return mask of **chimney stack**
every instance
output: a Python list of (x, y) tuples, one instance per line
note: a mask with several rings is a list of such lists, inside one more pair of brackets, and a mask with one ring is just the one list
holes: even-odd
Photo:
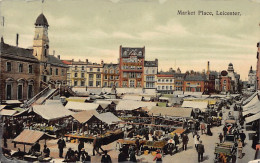
[(86, 59), (86, 63), (88, 63), (88, 59)]
[(1, 39), (1, 43), (4, 43), (4, 39), (2, 35)]
[(58, 59), (60, 59), (60, 55), (57, 55)]
[(74, 62), (74, 59), (72, 59), (72, 62)]
[(17, 32), (16, 37), (16, 46), (18, 46), (18, 45), (19, 41), (18, 43), (19, 39), (19, 34)]
[(53, 56), (55, 56), (55, 50), (53, 50)]

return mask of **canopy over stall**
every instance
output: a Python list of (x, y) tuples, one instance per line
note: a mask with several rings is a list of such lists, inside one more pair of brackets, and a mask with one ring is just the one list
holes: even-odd
[(79, 112), (75, 114), (72, 115), (74, 119), (75, 119), (80, 123), (84, 123), (88, 121), (93, 115), (97, 115), (99, 113), (95, 110), (87, 110), (85, 111)]
[(140, 101), (128, 100), (121, 100), (116, 107), (116, 110), (125, 110), (129, 111), (144, 107), (147, 107), (149, 111), (152, 108), (150, 107), (156, 106), (156, 102), (144, 102)]
[(78, 111), (93, 110), (100, 110), (104, 109), (100, 106), (100, 104), (93, 103), (89, 103), (75, 102), (70, 101), (66, 104), (65, 108), (70, 109), (68, 110)]
[(162, 116), (179, 117), (188, 118), (191, 116), (192, 108), (183, 108), (167, 107), (162, 107), (154, 106), (149, 112), (150, 115), (159, 116), (161, 115)]
[(32, 145), (38, 141), (43, 139), (47, 140), (45, 139), (55, 139), (55, 137), (47, 134), (43, 132), (35, 130), (30, 130), (26, 129), (22, 131), (13, 141), (13, 143), (20, 144), (24, 144), (24, 152), (25, 150), (25, 145)]
[(249, 123), (260, 119), (260, 113), (258, 113), (254, 115), (246, 118), (245, 121), (247, 125)]
[(183, 108), (197, 108), (204, 112), (206, 111), (208, 104), (208, 102), (200, 101), (184, 101), (182, 105)]
[(249, 97), (245, 100), (243, 101), (243, 105), (245, 105), (251, 101), (257, 94), (258, 96), (258, 92), (253, 93), (250, 97)]
[(18, 111), (17, 110), (13, 110), (3, 109), (0, 111), (0, 115), (3, 116), (11, 116), (15, 115)]
[(112, 113), (111, 112), (107, 112), (105, 113), (93, 115), (95, 116), (100, 120), (105, 123), (109, 125), (114, 124), (118, 122), (119, 122), (123, 121), (120, 119)]
[(259, 103), (259, 101), (258, 94), (256, 94), (247, 104), (242, 107), (244, 108), (248, 108), (258, 103)]
[(260, 112), (260, 105), (258, 105), (251, 108), (252, 109), (247, 110), (242, 113), (244, 117), (245, 116), (249, 114), (255, 114)]
[(43, 119), (48, 120), (53, 120), (70, 116), (70, 115), (74, 114), (74, 113), (68, 110), (63, 106), (59, 105), (34, 105), (33, 107), (28, 110), (28, 112), (29, 114), (34, 113), (42, 117)]

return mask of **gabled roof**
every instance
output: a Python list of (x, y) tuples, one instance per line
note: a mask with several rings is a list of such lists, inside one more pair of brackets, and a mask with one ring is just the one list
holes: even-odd
[(125, 47), (121, 47), (121, 57), (126, 58), (127, 58), (131, 55), (135, 55), (139, 58), (144, 58), (144, 56), (145, 48), (143, 47), (144, 48), (139, 48)]

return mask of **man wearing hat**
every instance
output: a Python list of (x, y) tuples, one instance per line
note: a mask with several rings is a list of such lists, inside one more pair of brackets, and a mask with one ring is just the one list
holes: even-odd
[(187, 150), (187, 146), (189, 139), (187, 135), (185, 133), (182, 138), (183, 148), (183, 150)]
[(203, 160), (203, 153), (205, 152), (204, 145), (203, 146), (202, 141), (200, 141), (200, 145), (199, 143), (197, 148), (198, 150), (197, 149), (198, 155), (198, 162), (202, 162)]

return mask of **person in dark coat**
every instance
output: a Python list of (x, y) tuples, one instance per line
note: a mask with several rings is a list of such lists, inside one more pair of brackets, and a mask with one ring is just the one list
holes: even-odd
[(84, 147), (84, 142), (82, 141), (80, 141), (78, 145), (79, 158), (81, 156), (81, 152)]
[(101, 163), (112, 163), (112, 161), (110, 155), (107, 154), (107, 150), (106, 151), (105, 149), (104, 154), (103, 156), (102, 154)]
[(219, 137), (220, 143), (223, 143), (223, 134), (221, 133), (220, 132)]
[(59, 152), (59, 157), (62, 158), (63, 158), (63, 148), (67, 147), (66, 146), (66, 144), (64, 140), (65, 139), (60, 138), (57, 143), (58, 144)]
[(183, 146), (183, 150), (187, 150), (187, 146), (189, 139), (187, 135), (185, 133), (182, 138)]
[(199, 145), (198, 143), (198, 151), (197, 149), (198, 153), (198, 162), (202, 162), (203, 160), (203, 153), (205, 152), (204, 145), (203, 145), (201, 140)]
[(85, 149), (82, 149), (81, 152), (81, 160), (83, 163), (87, 163), (91, 162), (91, 158), (88, 154), (88, 152), (85, 152)]
[(3, 135), (4, 143), (4, 147), (7, 148), (8, 147), (7, 142), (8, 134), (6, 130)]
[(258, 142), (258, 138), (257, 134), (255, 134), (252, 139), (252, 148), (255, 149), (256, 149), (256, 146)]
[(243, 130), (239, 135), (242, 143), (243, 145), (244, 146), (245, 146), (244, 142), (246, 138), (245, 132), (244, 134)]
[(175, 145), (178, 145), (179, 143), (179, 136), (175, 133), (174, 137)]
[(130, 160), (128, 161), (133, 162), (137, 162), (135, 154), (135, 151), (133, 150), (131, 150), (130, 155)]
[(123, 162), (127, 161), (127, 157), (125, 153), (124, 153), (122, 149), (120, 149), (120, 152), (118, 156), (118, 162)]
[(44, 147), (43, 151), (44, 157), (49, 157), (50, 155), (50, 149), (46, 146), (48, 145), (44, 145)]
[(35, 152), (40, 152), (40, 145), (38, 140), (34, 145), (34, 147), (33, 147)]
[(223, 132), (224, 138), (227, 134), (228, 129), (226, 125), (223, 127)]
[(207, 126), (207, 135), (212, 136), (213, 134), (211, 131), (211, 125), (209, 123)]
[(73, 150), (70, 148), (69, 148), (65, 156), (65, 160), (66, 160), (70, 162), (74, 160), (74, 154), (75, 154)]

